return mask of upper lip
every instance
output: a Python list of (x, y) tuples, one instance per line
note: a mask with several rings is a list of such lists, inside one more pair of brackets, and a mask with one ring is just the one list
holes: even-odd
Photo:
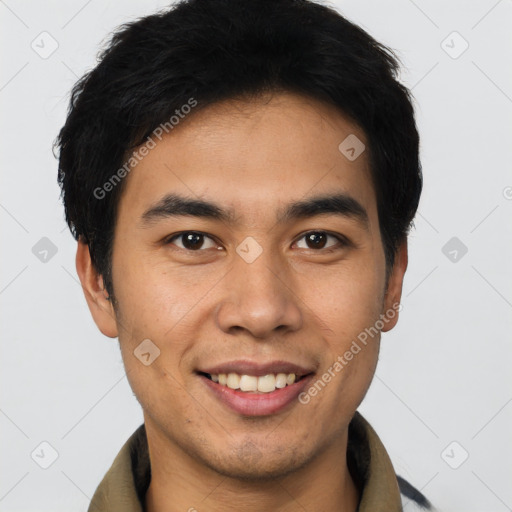
[(234, 373), (241, 375), (262, 376), (272, 374), (284, 373), (286, 374), (293, 373), (297, 376), (304, 376), (314, 372), (314, 370), (287, 361), (277, 360), (263, 363), (246, 360), (238, 360), (218, 364), (214, 366), (198, 369), (198, 372), (214, 375)]

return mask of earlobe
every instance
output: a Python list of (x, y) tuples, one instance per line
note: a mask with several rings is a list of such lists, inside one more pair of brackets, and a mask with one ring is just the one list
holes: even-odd
[(386, 332), (392, 329), (396, 324), (398, 320), (400, 303), (402, 292), (403, 282), (408, 263), (408, 253), (407, 240), (405, 239), (400, 245), (395, 255), (395, 259), (391, 273), (388, 282), (384, 303), (384, 311), (381, 313), (386, 316), (387, 320), (381, 332)]
[(88, 306), (95, 322), (100, 331), (106, 336), (112, 338), (116, 338), (118, 334), (117, 324), (115, 312), (112, 304), (108, 297), (108, 293), (105, 288), (102, 276), (97, 271), (92, 263), (89, 250), (89, 246), (79, 239), (78, 243), (76, 257), (76, 268)]

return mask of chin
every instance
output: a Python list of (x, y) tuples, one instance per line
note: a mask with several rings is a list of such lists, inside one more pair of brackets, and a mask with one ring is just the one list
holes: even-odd
[(222, 457), (213, 457), (203, 462), (213, 470), (226, 477), (247, 482), (264, 482), (282, 478), (298, 470), (308, 463), (310, 459), (305, 453), (298, 453), (296, 448), (290, 447), (275, 447), (270, 450), (258, 446), (249, 440), (237, 447), (225, 451)]

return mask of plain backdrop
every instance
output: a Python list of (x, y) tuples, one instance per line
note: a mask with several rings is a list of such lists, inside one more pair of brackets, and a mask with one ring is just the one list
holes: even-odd
[[(404, 66), (401, 79), (414, 93), (424, 176), (424, 192), (409, 243), (409, 266), (405, 281), (399, 326), (383, 336), (380, 361), (372, 386), (360, 409), (385, 443), (397, 472), (418, 488), (442, 511), (497, 512), (512, 510), (512, 379), (510, 370), (512, 350), (512, 142), (512, 0), (472, 0), (350, 0), (330, 3), (384, 44), (396, 50)], [(94, 325), (78, 282), (74, 261), (76, 245), (66, 226), (57, 183), (57, 162), (52, 154), (52, 144), (65, 119), (70, 89), (79, 76), (94, 66), (100, 45), (117, 26), (166, 6), (167, 2), (142, 0), (92, 0), (42, 1), (0, 0), (0, 109), (1, 156), (0, 209), (1, 241), (0, 282), (1, 347), (0, 362), (0, 511), (85, 511), (91, 496), (125, 440), (142, 421), (141, 410), (126, 381), (117, 341), (104, 337)]]

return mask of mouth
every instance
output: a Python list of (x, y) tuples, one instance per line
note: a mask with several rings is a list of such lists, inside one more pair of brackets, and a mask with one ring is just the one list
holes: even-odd
[(291, 364), (277, 362), (269, 365), (255, 365), (251, 363), (240, 362), (196, 372), (214, 400), (219, 402), (230, 410), (244, 416), (266, 416), (276, 414), (295, 405), (300, 404), (298, 397), (314, 376), (314, 372)]
[(203, 372), (198, 373), (212, 382), (228, 388), (232, 390), (239, 390), (240, 392), (258, 394), (267, 394), (294, 384), (300, 381), (308, 375), (304, 375), (293, 373), (271, 373), (261, 376), (233, 373), (235, 372), (215, 374), (211, 374)]

